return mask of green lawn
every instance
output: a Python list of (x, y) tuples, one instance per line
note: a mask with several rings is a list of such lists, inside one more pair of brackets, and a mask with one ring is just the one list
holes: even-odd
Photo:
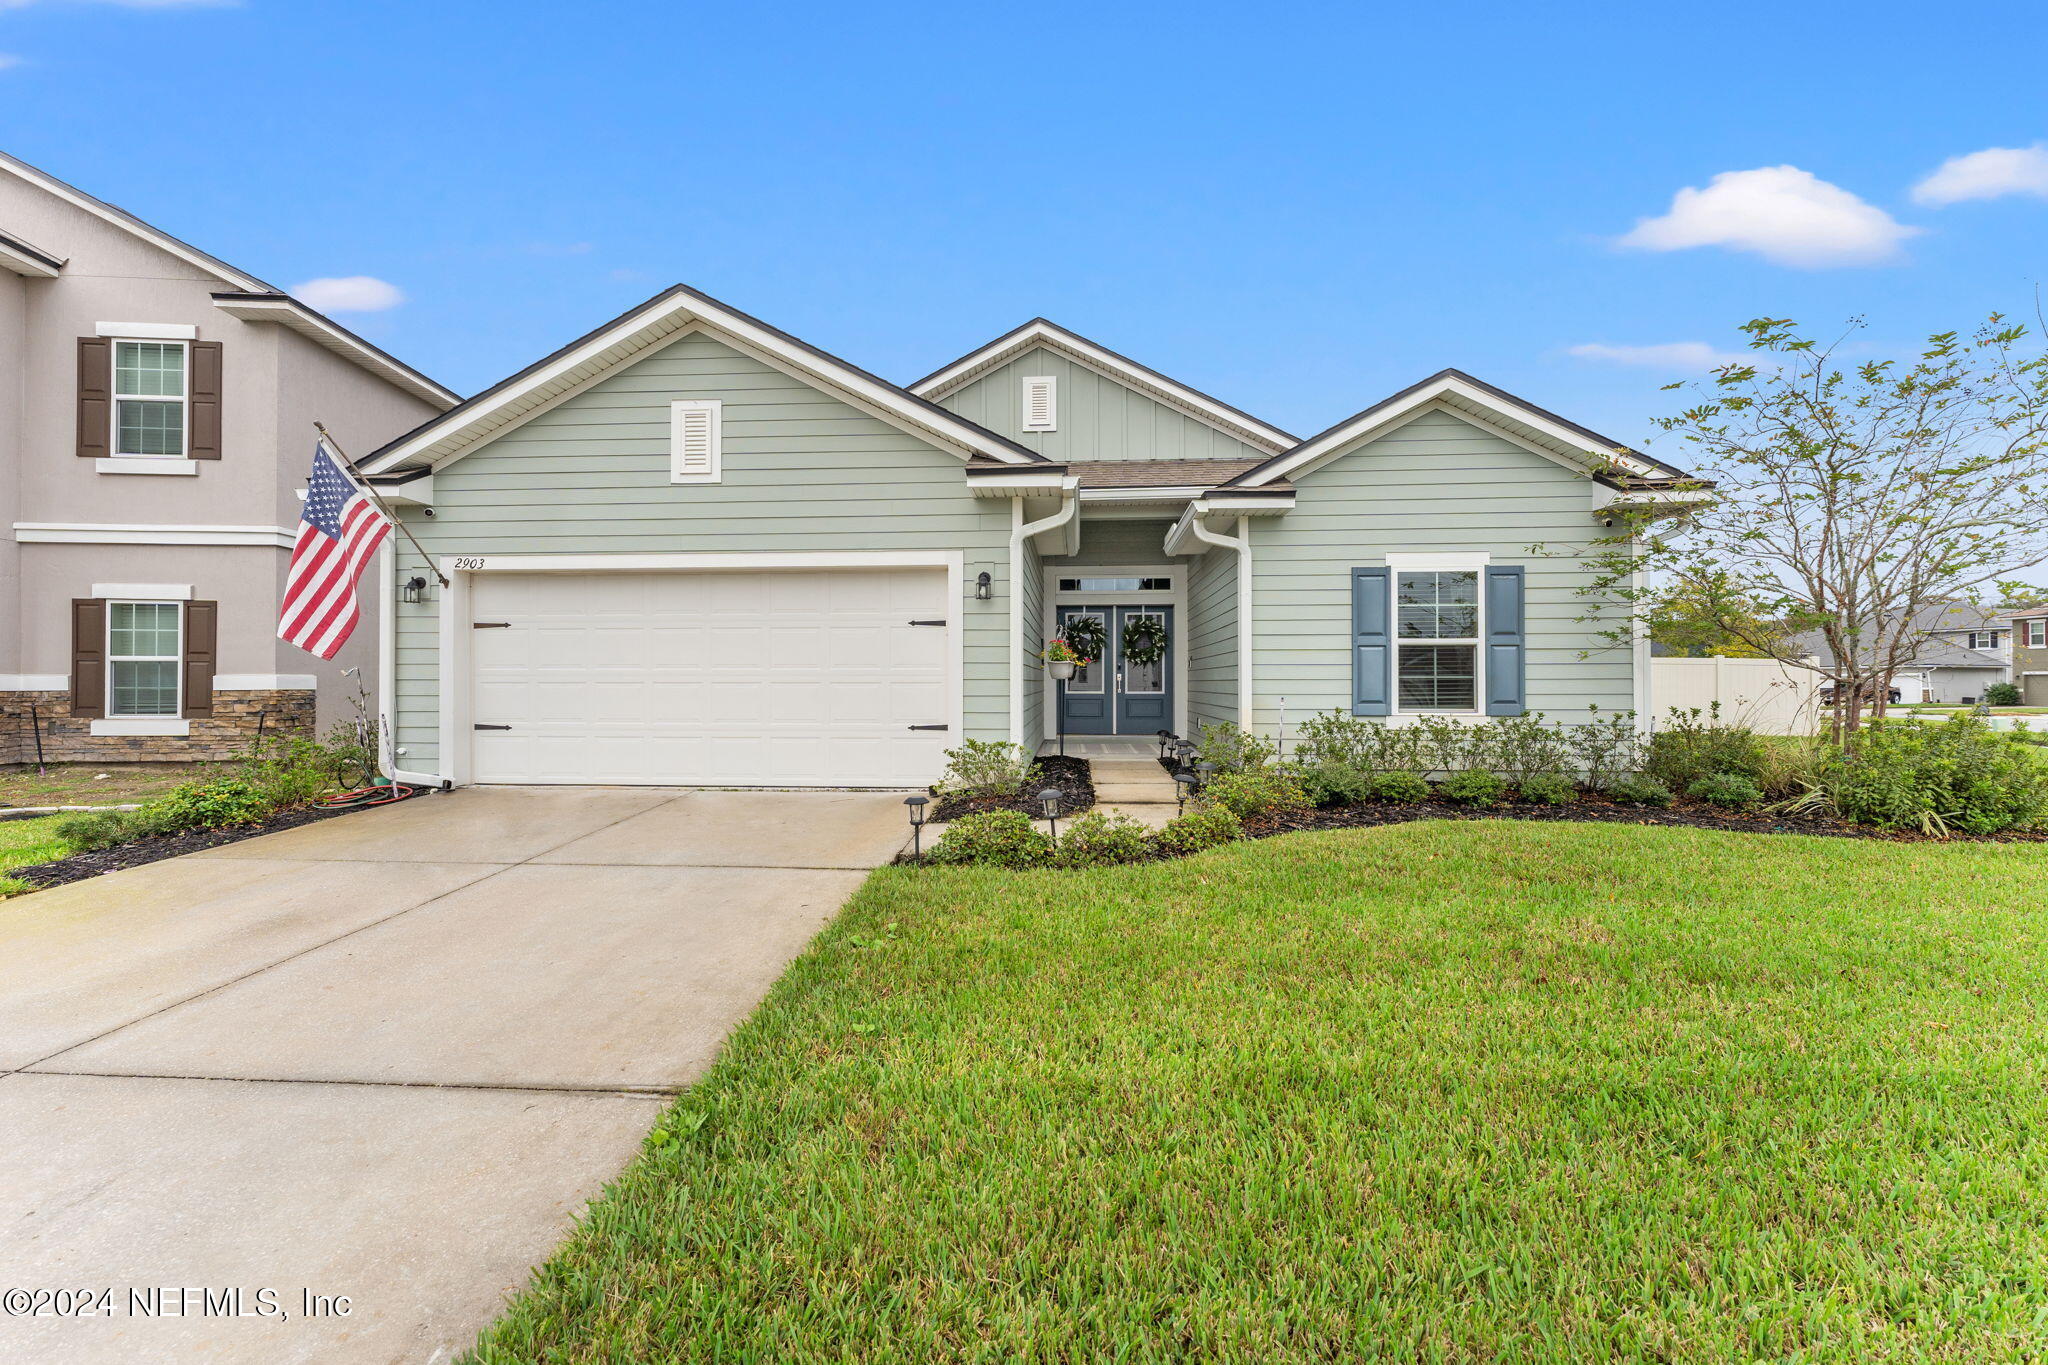
[(1633, 827), (1500, 822), (1419, 824), (1261, 841), (1178, 862), (1077, 873), (879, 871), (659, 1127), (649, 1146), (475, 1352), (483, 1362), (800, 1361), (1988, 1361), (2048, 1351), (2048, 960), (2042, 847), (1905, 845)]
[(33, 764), (0, 769), (0, 808), (66, 805), (103, 805), (139, 803), (186, 781), (214, 776), (231, 770), (231, 764), (216, 763), (101, 764), (70, 763), (52, 764), (40, 773)]
[(52, 828), (62, 816), (50, 816), (24, 820), (0, 822), (0, 899), (31, 889), (26, 884), (5, 874), (13, 868), (50, 861), (64, 856), (68, 849), (52, 835)]

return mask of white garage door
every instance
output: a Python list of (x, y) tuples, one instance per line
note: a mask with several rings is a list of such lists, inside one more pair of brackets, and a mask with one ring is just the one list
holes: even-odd
[(471, 589), (473, 772), (477, 782), (797, 786), (914, 786), (931, 782), (941, 773), (951, 731), (911, 727), (946, 725), (952, 709), (947, 683), (950, 631), (950, 620), (944, 570), (859, 568), (797, 571), (478, 574)]

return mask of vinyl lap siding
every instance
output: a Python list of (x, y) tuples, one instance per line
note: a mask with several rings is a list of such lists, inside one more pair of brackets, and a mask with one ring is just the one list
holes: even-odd
[[(436, 518), (408, 517), (409, 526), (434, 555), (642, 552), (957, 550), (964, 552), (965, 716), (971, 738), (1008, 736), (1008, 502), (970, 497), (955, 458), (799, 380), (700, 333), (684, 337), (493, 440), (436, 473)], [(438, 589), (426, 603), (397, 607), (397, 733), (409, 771), (435, 771), (438, 763)], [(723, 477), (718, 484), (673, 485), (668, 478), (669, 401), (685, 397), (723, 400)], [(994, 600), (974, 601), (973, 579), (984, 569), (994, 576)], [(419, 563), (408, 547), (397, 568), (401, 582)]]
[(1218, 548), (1193, 561), (1188, 588), (1187, 656), (1188, 722), (1198, 732), (1202, 724), (1238, 720), (1238, 553)]
[(1070, 557), (1048, 558), (1047, 565), (1059, 568), (1095, 566), (1152, 567), (1170, 565), (1177, 562), (1164, 553), (1164, 540), (1173, 523), (1168, 521), (1089, 520), (1084, 512), (1078, 553)]
[[(1054, 352), (1039, 347), (937, 400), (942, 406), (1052, 459), (1081, 461), (1218, 458), (1263, 458), (1271, 452), (1245, 443), (1156, 400)], [(1022, 378), (1044, 374), (1057, 377), (1056, 431), (1022, 431)]]
[(1045, 638), (1044, 613), (1045, 600), (1043, 561), (1034, 543), (1027, 542), (1024, 547), (1021, 592), (1023, 600), (1023, 625), (1015, 656), (1022, 678), (1022, 734), (1020, 742), (1034, 753), (1044, 738), (1043, 700), (1045, 679), (1042, 651)]
[[(1581, 622), (1593, 604), (1575, 591), (1595, 576), (1582, 557), (1589, 542), (1604, 532), (1591, 517), (1591, 481), (1446, 413), (1432, 412), (1295, 480), (1299, 491), (1295, 509), (1278, 518), (1253, 518), (1256, 719), (1262, 730), (1275, 727), (1284, 696), (1289, 727), (1311, 712), (1350, 707), (1350, 568), (1379, 563), (1387, 552), (1486, 551), (1495, 563), (1527, 567), (1528, 708), (1559, 720), (1583, 718), (1588, 704), (1619, 712), (1634, 707), (1632, 652), (1600, 637), (1622, 618), (1611, 604), (1605, 621)], [(1541, 543), (1552, 553), (1538, 557), (1527, 547)]]

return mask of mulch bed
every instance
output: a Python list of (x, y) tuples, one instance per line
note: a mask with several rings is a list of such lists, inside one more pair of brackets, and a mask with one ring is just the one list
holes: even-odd
[(1096, 801), (1088, 760), (1072, 757), (1054, 756), (1039, 759), (1031, 774), (1013, 795), (1005, 796), (951, 797), (941, 799), (927, 818), (934, 821), (950, 821), (965, 815), (1001, 810), (1016, 810), (1034, 819), (1043, 818), (1037, 794), (1048, 787), (1057, 787), (1062, 793), (1062, 817), (1091, 808)]
[(1669, 809), (1617, 803), (1583, 793), (1576, 802), (1553, 806), (1513, 801), (1485, 808), (1439, 803), (1370, 803), (1310, 811), (1296, 815), (1255, 817), (1244, 824), (1247, 837), (1266, 837), (1286, 833), (1388, 825), (1423, 820), (1474, 820), (1497, 819), (1591, 822), (1692, 828), (1762, 834), (1785, 834), (1907, 842), (2048, 843), (2048, 831), (2009, 832), (1996, 835), (1951, 834), (1946, 840), (1912, 831), (1888, 831), (1824, 817), (1806, 817), (1774, 813), (1738, 813), (1681, 798)]
[(99, 850), (71, 855), (59, 860), (10, 869), (0, 875), (20, 879), (41, 890), (105, 874), (304, 825), (350, 813), (346, 810), (324, 810), (308, 808), (284, 812), (260, 823), (201, 830), (145, 838)]

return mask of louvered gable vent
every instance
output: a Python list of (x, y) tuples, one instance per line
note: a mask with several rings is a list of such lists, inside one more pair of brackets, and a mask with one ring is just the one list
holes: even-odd
[(717, 400), (679, 400), (671, 403), (671, 483), (706, 483), (719, 481), (721, 473), (721, 447), (722, 403)]
[(1056, 430), (1056, 378), (1052, 376), (1025, 377), (1022, 381), (1022, 430), (1029, 432), (1048, 432)]

